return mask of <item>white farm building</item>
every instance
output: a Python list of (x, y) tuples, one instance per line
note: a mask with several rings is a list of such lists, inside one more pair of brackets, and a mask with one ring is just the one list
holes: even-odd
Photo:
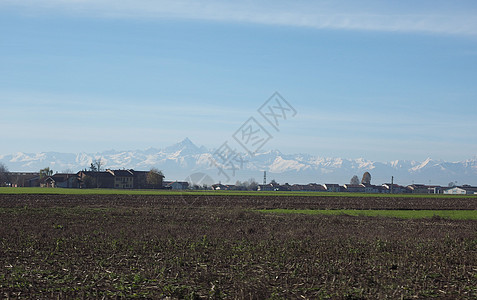
[(476, 194), (476, 192), (472, 189), (468, 189), (460, 187), (454, 187), (446, 190), (444, 190), (444, 194), (461, 194), (459, 195), (466, 194)]

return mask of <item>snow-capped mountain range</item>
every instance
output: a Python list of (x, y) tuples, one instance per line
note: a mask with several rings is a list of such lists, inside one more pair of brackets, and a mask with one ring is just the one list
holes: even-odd
[(49, 167), (55, 171), (62, 172), (66, 171), (75, 172), (88, 168), (93, 160), (101, 158), (104, 168), (146, 170), (155, 167), (163, 171), (167, 180), (184, 180), (194, 173), (204, 173), (212, 178), (215, 182), (234, 183), (238, 180), (243, 181), (254, 177), (257, 182), (263, 182), (263, 171), (267, 171), (267, 181), (274, 179), (281, 183), (348, 183), (353, 174), (359, 177), (366, 171), (370, 172), (372, 176), (372, 183), (379, 184), (392, 181), (390, 176), (394, 176), (394, 183), (409, 184), (415, 183), (447, 185), (450, 181), (465, 184), (477, 185), (477, 156), (472, 159), (456, 162), (448, 162), (429, 158), (421, 162), (416, 161), (400, 160), (388, 162), (376, 162), (364, 159), (324, 158), (307, 154), (284, 154), (276, 150), (261, 152), (254, 155), (244, 154), (240, 160), (236, 159), (224, 166), (217, 158), (217, 150), (210, 150), (204, 147), (197, 147), (188, 137), (177, 144), (161, 149), (150, 148), (145, 150), (123, 151), (112, 150), (96, 153), (68, 153), (46, 152), (34, 154), (20, 152), (8, 155), (0, 155), (0, 162), (4, 163), (11, 171), (37, 171), (45, 167)]

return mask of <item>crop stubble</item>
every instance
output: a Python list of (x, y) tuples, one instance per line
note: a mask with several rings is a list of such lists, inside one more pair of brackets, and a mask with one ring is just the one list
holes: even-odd
[(340, 298), (477, 298), (477, 222), (441, 219), (404, 220), (392, 218), (308, 215), (278, 215), (257, 213), (250, 209), (288, 208), (301, 209), (477, 209), (477, 199), (307, 197), (215, 196), (40, 195), (0, 195), (0, 297), (51, 298), (133, 296), (155, 298), (167, 297), (180, 298)]

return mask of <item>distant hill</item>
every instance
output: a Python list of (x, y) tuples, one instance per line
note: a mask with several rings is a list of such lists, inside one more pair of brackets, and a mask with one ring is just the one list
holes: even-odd
[(448, 162), (429, 158), (421, 162), (417, 161), (399, 160), (388, 162), (376, 162), (364, 159), (325, 158), (308, 154), (284, 154), (276, 150), (258, 153), (253, 157), (247, 154), (243, 156), (245, 162), (243, 166), (233, 177), (229, 171), (230, 179), (220, 176), (217, 168), (211, 165), (210, 161), (215, 150), (211, 150), (197, 146), (187, 138), (178, 143), (161, 149), (150, 148), (145, 150), (118, 151), (112, 150), (95, 153), (61, 153), (55, 152), (33, 153), (17, 153), (0, 156), (0, 161), (7, 165), (10, 171), (37, 171), (47, 166), (58, 172), (69, 171), (75, 172), (89, 167), (94, 159), (101, 158), (106, 168), (118, 169), (129, 168), (140, 170), (147, 170), (153, 167), (163, 170), (167, 180), (184, 180), (193, 173), (202, 172), (210, 176), (217, 182), (221, 181), (233, 183), (237, 180), (243, 181), (252, 178), (259, 182), (263, 180), (263, 171), (267, 171), (268, 182), (273, 179), (281, 183), (348, 183), (352, 176), (357, 174), (360, 179), (364, 172), (369, 171), (372, 176), (372, 183), (379, 184), (390, 181), (393, 175), (396, 183), (403, 184), (419, 183), (447, 185), (450, 181), (456, 181), (460, 184), (466, 184), (477, 185), (477, 158), (456, 162)]

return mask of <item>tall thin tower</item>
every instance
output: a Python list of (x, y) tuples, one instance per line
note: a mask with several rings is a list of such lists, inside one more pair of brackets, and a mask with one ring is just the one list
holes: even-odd
[(264, 171), (263, 185), (266, 185), (266, 171)]
[(391, 182), (391, 188), (390, 193), (393, 194), (393, 190), (394, 182), (393, 184), (394, 180), (394, 178), (392, 175)]

